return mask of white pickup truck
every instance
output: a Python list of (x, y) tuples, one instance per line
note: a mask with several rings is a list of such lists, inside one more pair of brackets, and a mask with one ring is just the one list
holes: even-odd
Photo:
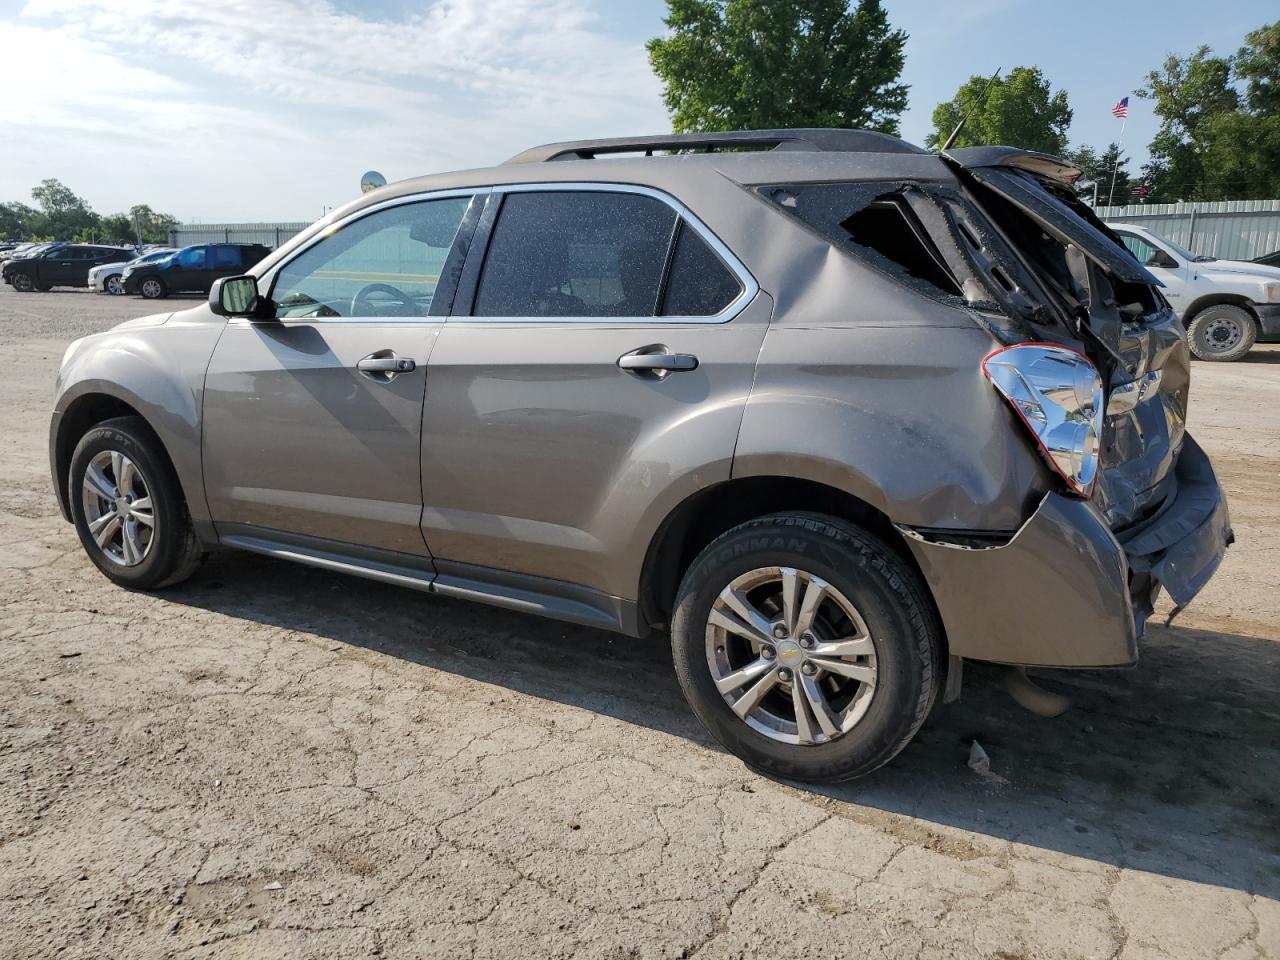
[(1133, 224), (1115, 222), (1107, 224), (1141, 263), (1164, 284), (1164, 293), (1187, 329), (1189, 346), (1193, 354), (1202, 360), (1233, 361), (1246, 355), (1256, 340), (1280, 340), (1280, 269), (1246, 261), (1221, 260), (1191, 253), (1158, 234)]

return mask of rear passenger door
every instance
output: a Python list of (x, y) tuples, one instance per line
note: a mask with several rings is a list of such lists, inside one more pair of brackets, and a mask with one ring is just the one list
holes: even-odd
[(502, 583), (550, 593), (579, 584), (608, 597), (634, 598), (645, 547), (661, 519), (686, 495), (728, 477), (736, 436), (772, 303), (723, 243), (674, 199), (650, 189), (598, 184), (495, 187), (466, 263), (455, 304), (430, 360), (422, 444), (423, 530), (443, 584), (494, 581), (497, 569), (527, 576)]

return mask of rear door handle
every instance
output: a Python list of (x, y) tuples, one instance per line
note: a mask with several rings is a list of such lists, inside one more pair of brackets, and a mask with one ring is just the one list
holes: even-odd
[(388, 382), (400, 374), (412, 372), (416, 369), (416, 361), (410, 358), (399, 357), (389, 350), (383, 350), (370, 355), (358, 361), (356, 367), (360, 373), (379, 382)]
[(697, 369), (699, 362), (697, 357), (689, 354), (669, 353), (665, 347), (647, 347), (622, 355), (616, 363), (621, 369), (633, 372), (654, 374), (660, 377), (672, 372), (689, 371)]

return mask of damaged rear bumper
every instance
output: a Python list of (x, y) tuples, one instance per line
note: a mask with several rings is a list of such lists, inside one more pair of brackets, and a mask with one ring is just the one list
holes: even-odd
[(1205, 453), (1187, 436), (1175, 467), (1177, 494), (1141, 526), (1115, 535), (1092, 503), (1049, 493), (1022, 527), (1007, 542), (993, 546), (966, 546), (939, 536), (899, 527), (933, 592), (953, 656), (1031, 666), (1098, 667), (1131, 665), (1137, 658), (1137, 643), (1161, 585), (1179, 607), (1185, 606), (1214, 574), (1232, 538), (1227, 504)]

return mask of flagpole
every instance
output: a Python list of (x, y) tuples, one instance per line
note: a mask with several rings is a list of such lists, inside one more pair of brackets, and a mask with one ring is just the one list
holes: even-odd
[(1125, 115), (1122, 119), (1122, 128), (1120, 134), (1116, 159), (1113, 169), (1113, 175), (1108, 196), (1108, 208), (1112, 206), (1115, 185), (1118, 172), (1118, 166), (1122, 155), (1123, 141), (1125, 129), (1127, 122), (1127, 109)]

